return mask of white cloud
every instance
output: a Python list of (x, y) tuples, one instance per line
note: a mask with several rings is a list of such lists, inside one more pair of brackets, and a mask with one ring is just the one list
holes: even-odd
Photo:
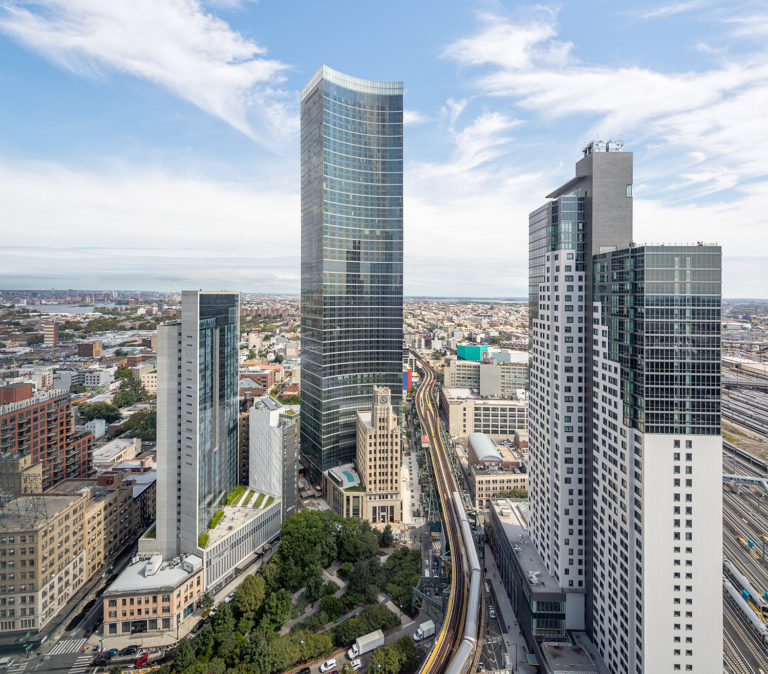
[[(768, 61), (763, 51), (742, 54), (708, 70), (685, 72), (662, 72), (632, 65), (612, 66), (584, 64), (572, 57), (555, 63), (549, 56), (552, 52), (571, 52), (570, 43), (558, 43), (553, 18), (547, 27), (539, 21), (518, 26), (506, 18), (483, 16), (479, 32), (448, 47), (445, 53), (466, 66), (486, 66), (486, 71), (477, 78), (479, 90), (491, 97), (511, 97), (521, 107), (551, 120), (586, 113), (593, 116), (591, 135), (599, 128), (603, 136), (622, 136), (635, 142), (650, 141), (683, 150), (690, 160), (692, 151), (704, 153), (710, 162), (714, 159), (725, 164), (733, 178), (723, 182), (713, 181), (708, 185), (717, 189), (732, 186), (733, 182), (765, 174), (762, 160), (768, 152), (768, 135), (758, 132), (764, 124), (763, 111), (768, 104)], [(502, 48), (511, 35), (524, 36), (512, 50), (515, 54), (511, 59)], [(676, 170), (697, 177), (709, 175), (690, 170), (689, 166)]]
[(39, 283), (69, 287), (91, 280), (86, 287), (179, 287), (184, 283), (197, 287), (223, 287), (259, 291), (267, 281), (273, 290), (298, 289), (299, 195), (254, 180), (254, 184), (234, 184), (181, 175), (170, 175), (160, 170), (127, 166), (92, 172), (73, 171), (51, 163), (12, 163), (0, 161), (0, 199), (3, 204), (3, 236), (0, 248), (0, 285), (7, 287), (28, 287), (36, 277)]
[(678, 2), (659, 6), (649, 9), (639, 10), (628, 12), (631, 15), (644, 20), (666, 18), (712, 5), (715, 0), (688, 0), (690, 1)]
[(265, 56), (265, 49), (232, 29), (227, 23), (205, 11), (198, 0), (132, 0), (128, 2), (105, 0), (8, 0), (0, 8), (0, 30), (64, 68), (84, 77), (99, 77), (111, 71), (122, 72), (154, 82), (252, 138), (268, 144), (295, 130), (297, 123), (295, 106), (279, 88), (287, 65)]
[[(529, 70), (535, 62), (544, 62), (552, 64), (562, 64), (567, 62), (572, 47), (572, 43), (554, 40), (556, 29), (550, 20), (535, 20), (520, 24), (507, 21), (496, 15), (484, 14), (480, 17), (483, 27), (482, 31), (470, 37), (460, 39), (446, 48), (443, 54), (467, 66), (493, 63), (504, 69), (515, 70)], [(548, 19), (552, 17), (552, 12), (545, 12)]]
[[(483, 15), (477, 32), (448, 46), (443, 54), (472, 70), (475, 97), (489, 107), (516, 106), (524, 122), (529, 114), (540, 123), (568, 120), (571, 127), (586, 119), (581, 137), (623, 137), (629, 150), (635, 150), (636, 199), (635, 234), (638, 241), (687, 241), (708, 240), (723, 243), (726, 273), (723, 287), (727, 295), (764, 296), (768, 272), (755, 274), (760, 256), (768, 256), (768, 245), (761, 233), (768, 201), (765, 161), (768, 149), (764, 110), (768, 109), (768, 60), (762, 44), (749, 51), (742, 42), (727, 43), (707, 55), (720, 61), (714, 65), (684, 72), (664, 71), (632, 64), (612, 65), (579, 61), (572, 43), (558, 39), (554, 13), (516, 22), (506, 17)], [(493, 182), (481, 165), (485, 204), (495, 204), (491, 216), (497, 223), (504, 213), (498, 194), (521, 198), (524, 208), (509, 200), (510, 225), (526, 231), (527, 213), (544, 201), (543, 196), (556, 182), (561, 169), (540, 164), (540, 171), (550, 176), (545, 183), (534, 181), (536, 189), (511, 194), (503, 181)], [(712, 4), (705, 2), (682, 2), (649, 11), (649, 18), (667, 16)], [(546, 148), (559, 141), (554, 136), (538, 141)], [(525, 254), (513, 257), (515, 264), (525, 265)], [(521, 168), (508, 160), (510, 174)], [(729, 56), (731, 45), (739, 50), (738, 56)], [(494, 225), (495, 237), (503, 230)], [(740, 21), (736, 30), (746, 29)], [(565, 147), (575, 147), (575, 139)]]
[(423, 124), (432, 121), (431, 117), (414, 109), (404, 109), (403, 114), (403, 123), (406, 125), (414, 125)]

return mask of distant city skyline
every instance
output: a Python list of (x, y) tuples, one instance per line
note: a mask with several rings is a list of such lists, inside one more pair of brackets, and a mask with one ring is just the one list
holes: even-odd
[(3, 61), (0, 156), (0, 198), (3, 204), (3, 236), (0, 245), (0, 287), (221, 288), (279, 293), (299, 291), (299, 90), (321, 62), (353, 75), (406, 82), (404, 185), (405, 217), (404, 280), (406, 296), (525, 296), (527, 283), (527, 215), (571, 169), (563, 156), (575, 156), (589, 140), (620, 138), (635, 155), (635, 217), (644, 237), (639, 243), (717, 242), (723, 246), (724, 297), (762, 297), (768, 285), (768, 241), (761, 235), (767, 203), (763, 109), (768, 99), (764, 38), (768, 17), (766, 4), (742, 0), (654, 1), (633, 10), (592, 0), (550, 6), (493, 0), (389, 4), (391, 12), (345, 0), (338, 3), (331, 22), (324, 6), (306, 2), (298, 13), (283, 4), (228, 0), (174, 0), (113, 3), (13, 0), (0, 7), (0, 57)]

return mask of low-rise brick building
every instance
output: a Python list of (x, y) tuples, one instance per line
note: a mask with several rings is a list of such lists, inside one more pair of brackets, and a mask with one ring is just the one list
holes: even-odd
[(175, 630), (195, 609), (205, 590), (203, 559), (193, 555), (184, 556), (164, 563), (161, 555), (154, 555), (147, 559), (138, 559), (123, 571), (118, 579), (103, 593), (103, 612), (105, 647), (109, 645), (109, 637), (145, 633), (153, 633)]

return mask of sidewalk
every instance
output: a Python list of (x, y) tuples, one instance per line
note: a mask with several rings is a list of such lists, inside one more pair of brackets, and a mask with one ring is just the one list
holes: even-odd
[[(497, 613), (502, 619), (500, 623), (502, 627), (502, 637), (514, 672), (525, 674), (535, 674), (536, 669), (525, 662), (525, 655), (528, 651), (525, 640), (517, 626), (517, 620), (505, 589), (501, 583), (498, 570), (490, 546), (485, 545), (485, 565), (487, 569), (487, 577), (491, 582), (498, 605), (496, 609)], [(517, 657), (517, 666), (514, 664)]]

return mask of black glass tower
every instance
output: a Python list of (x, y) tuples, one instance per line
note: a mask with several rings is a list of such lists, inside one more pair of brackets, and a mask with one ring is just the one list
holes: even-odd
[(372, 386), (383, 385), (393, 390), (393, 405), (399, 405), (402, 367), (403, 193), (403, 99), (401, 82), (383, 82), (354, 78), (323, 65), (301, 91), (301, 186), (302, 230), (301, 289), (301, 451), (305, 465), (315, 479), (328, 468), (356, 459), (356, 411), (370, 409)]

